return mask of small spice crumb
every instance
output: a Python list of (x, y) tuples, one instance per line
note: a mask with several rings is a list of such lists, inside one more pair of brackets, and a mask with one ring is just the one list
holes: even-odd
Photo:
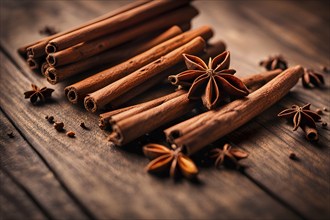
[(290, 159), (295, 160), (297, 159), (297, 157), (295, 153), (294, 152), (290, 152), (289, 157)]
[(329, 110), (325, 107), (322, 109), (327, 112)]
[(65, 134), (68, 136), (72, 138), (75, 137), (75, 133), (73, 131), (69, 131)]
[(47, 119), (48, 122), (52, 124), (54, 123), (54, 117), (52, 116), (46, 116), (45, 119)]
[(327, 122), (322, 122), (322, 124), (321, 124), (323, 128), (327, 127)]
[(63, 131), (64, 129), (64, 123), (62, 122), (55, 122), (54, 124), (54, 128), (58, 131)]
[(316, 109), (316, 113), (320, 115), (321, 114), (323, 114), (322, 110), (320, 109)]
[(14, 138), (14, 135), (12, 131), (8, 133), (7, 134), (9, 138)]
[(80, 127), (84, 128), (82, 129), (87, 129), (87, 128), (84, 122), (83, 121), (80, 125)]

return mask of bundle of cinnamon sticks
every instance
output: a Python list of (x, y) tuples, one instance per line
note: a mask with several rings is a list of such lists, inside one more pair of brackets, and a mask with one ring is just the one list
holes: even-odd
[(26, 59), (27, 63), (32, 70), (40, 70), (47, 78), (49, 82), (54, 84), (74, 75), (83, 73), (94, 68), (120, 62), (147, 50), (177, 35), (190, 28), (191, 19), (197, 15), (198, 11), (189, 4), (189, 0), (176, 1), (170, 0), (161, 0), (157, 1), (145, 0), (138, 0), (93, 20), (87, 22), (70, 30), (47, 37), (18, 49), (19, 54)]
[[(278, 69), (250, 75), (245, 78), (239, 79), (252, 93), (244, 97), (223, 105), (216, 109), (192, 117), (191, 112), (198, 107), (198, 112), (205, 111), (200, 100), (189, 99), (188, 92), (180, 89), (146, 102), (120, 108), (125, 103), (167, 79), (169, 75), (177, 74), (185, 70), (183, 54), (198, 55), (205, 64), (210, 57), (214, 57), (226, 50), (226, 45), (222, 41), (212, 44), (207, 43), (214, 33), (210, 26), (202, 26), (191, 30), (190, 22), (199, 12), (190, 4), (190, 0), (139, 0), (118, 9), (70, 30), (47, 37), (18, 49), (18, 51), (32, 70), (40, 70), (50, 84), (55, 84), (61, 82), (71, 77), (79, 75), (82, 79), (65, 88), (65, 96), (73, 104), (83, 102), (86, 110), (93, 112), (110, 108), (111, 111), (100, 114), (100, 129), (111, 129), (108, 139), (118, 146), (124, 145), (147, 133), (165, 125), (170, 127), (164, 131), (169, 143), (188, 155), (194, 154), (207, 145), (239, 127), (268, 108), (281, 98), (295, 85), (302, 73), (302, 68), (298, 66), (286, 70)], [(207, 74), (214, 74), (214, 68), (209, 67)], [(183, 116), (190, 119), (184, 121), (180, 120)], [(174, 120), (181, 123), (173, 125)], [(93, 75), (87, 77), (87, 71)]]
[[(207, 25), (189, 31), (191, 19), (197, 15), (198, 11), (189, 4), (190, 0), (175, 1), (171, 0), (161, 0), (157, 1), (141, 0), (130, 4), (71, 30), (48, 37), (19, 49), (20, 54), (26, 57), (29, 65), (33, 70), (39, 68), (49, 83), (55, 84), (77, 75), (84, 79), (64, 88), (68, 101), (74, 103), (83, 102), (86, 109), (93, 112), (109, 107), (116, 108), (160, 82), (183, 67), (182, 53), (200, 54), (204, 51), (206, 43), (213, 35), (213, 29)], [(224, 48), (224, 43), (220, 41), (220, 47)], [(86, 73), (90, 74), (92, 70), (92, 75), (88, 77)]]

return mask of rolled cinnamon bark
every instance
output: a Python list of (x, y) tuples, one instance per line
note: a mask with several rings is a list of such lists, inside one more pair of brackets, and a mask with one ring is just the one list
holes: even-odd
[(258, 115), (284, 97), (297, 82), (303, 73), (303, 69), (300, 65), (295, 67), (289, 68), (262, 87), (244, 98), (232, 102), (214, 111), (208, 111), (196, 117), (187, 120), (177, 125), (170, 127), (164, 131), (170, 142), (178, 146), (183, 147), (188, 155), (193, 154), (200, 150), (204, 147), (236, 129), (246, 123), (253, 118)]
[[(145, 36), (150, 33), (171, 27), (171, 26), (184, 23), (187, 23), (194, 17), (198, 14), (198, 11), (194, 8), (190, 6), (186, 6), (186, 7), (175, 10), (169, 13), (166, 13), (157, 17), (153, 19), (115, 33), (108, 35), (102, 37), (91, 41), (80, 44), (74, 46), (54, 53), (50, 53), (47, 57), (47, 62), (54, 67), (61, 66), (67, 64), (76, 62), (87, 58), (103, 52), (109, 49), (144, 35)], [(178, 13), (181, 16), (177, 16)]]
[(30, 57), (28, 57), (27, 62), (28, 65), (31, 70), (35, 70), (39, 68), (40, 68), (40, 64), (41, 60), (40, 58), (35, 58), (37, 59)]
[[(184, 96), (180, 95), (181, 98), (178, 98), (174, 101), (170, 102), (170, 100), (153, 106), (149, 106), (154, 100), (148, 102), (139, 104), (127, 110), (116, 113), (117, 110), (108, 113), (107, 118), (104, 118), (102, 125), (107, 126), (111, 125), (112, 131), (108, 139), (116, 144), (116, 145), (121, 146), (144, 134), (152, 131), (163, 125), (181, 117), (195, 108), (199, 106), (199, 101), (188, 99), (186, 91), (184, 91)], [(260, 73), (249, 76), (242, 79), (243, 82), (247, 82), (254, 88), (262, 86), (261, 82), (266, 82), (266, 80), (271, 80), (271, 76), (275, 77), (274, 72), (270, 71), (261, 75)], [(194, 123), (185, 123), (183, 129), (188, 130), (187, 127), (194, 127), (196, 124), (201, 126), (205, 120), (205, 113), (194, 117)], [(171, 141), (180, 135), (173, 131), (171, 134)], [(135, 111), (135, 108), (144, 110), (142, 111)], [(149, 105), (144, 108), (142, 107), (145, 105)]]
[[(172, 119), (174, 115), (181, 115), (186, 113), (192, 109), (196, 104), (196, 102), (190, 102), (188, 98), (186, 93), (185, 93), (175, 98), (173, 98), (153, 108), (143, 111), (138, 114), (130, 115), (126, 118), (122, 116), (122, 114), (115, 115), (111, 117), (110, 122), (112, 125), (113, 132), (109, 136), (109, 141), (112, 141), (115, 145), (120, 146), (125, 145), (125, 144), (146, 133), (146, 131), (150, 131), (159, 126), (160, 125), (168, 123)], [(129, 110), (133, 112), (133, 109)], [(175, 106), (175, 108), (172, 107)]]
[(178, 8), (189, 3), (189, 0), (171, 1), (173, 0), (158, 0), (156, 1), (152, 1), (130, 10), (125, 12), (109, 18), (90, 25), (79, 29), (51, 40), (46, 47), (46, 52), (51, 53), (71, 47), (82, 42), (86, 42), (100, 37), (123, 29), (139, 23), (148, 19), (150, 19), (165, 12)]
[[(173, 75), (183, 71), (187, 68), (182, 64), (178, 64), (163, 72), (149, 79), (147, 83), (142, 84), (134, 88), (116, 99), (113, 100), (109, 106), (110, 109), (116, 109), (135, 97), (143, 93), (149, 89), (162, 82), (169, 74)], [(208, 61), (209, 57), (213, 57), (225, 51), (226, 47), (225, 43), (223, 41), (219, 41), (217, 42), (212, 44), (208, 46), (206, 53), (201, 54), (201, 58)]]
[[(206, 40), (212, 37), (213, 33), (212, 29), (208, 26), (204, 26), (181, 34), (158, 45), (128, 60), (122, 63), (101, 72), (65, 88), (66, 93), (69, 100), (73, 103), (75, 103), (89, 93), (94, 92), (128, 75), (149, 63), (159, 58), (169, 52), (183, 45), (198, 36), (202, 36)], [(63, 74), (58, 73), (55, 80), (48, 80), (52, 83), (57, 82), (65, 78)]]
[(143, 83), (154, 76), (177, 64), (178, 63), (183, 61), (182, 53), (186, 53), (191, 54), (196, 54), (202, 51), (205, 47), (205, 42), (202, 37), (198, 37), (184, 45), (167, 54), (147, 65), (139, 69), (127, 76), (122, 78), (107, 86), (90, 94), (85, 98), (84, 102), (85, 108), (89, 111), (95, 112), (98, 109), (102, 108), (113, 100), (137, 86)]
[(115, 110), (101, 114), (100, 115), (99, 122), (99, 126), (102, 130), (103, 129), (109, 128), (110, 124), (110, 121), (109, 121), (112, 116), (115, 117), (115, 120), (119, 120), (127, 118), (152, 108), (181, 95), (185, 93), (185, 91), (181, 90), (177, 91), (169, 94), (147, 102)]
[(49, 64), (47, 62), (43, 62), (41, 66), (40, 70), (43, 76), (46, 76), (46, 72), (49, 67)]
[(301, 126), (301, 127), (305, 133), (306, 139), (310, 141), (318, 141), (319, 137), (318, 133), (316, 129), (316, 128), (305, 125)]
[[(48, 71), (52, 75), (46, 74), (48, 82), (54, 84), (67, 78), (67, 77), (79, 74), (89, 70), (92, 68), (97, 67), (104, 66), (110, 63), (116, 63), (125, 60), (145, 51), (183, 32), (176, 25), (157, 36), (151, 39), (148, 39), (144, 41), (135, 43), (131, 43), (100, 54), (78, 62), (64, 66), (58, 67), (59, 68), (51, 67)], [(77, 103), (74, 100), (73, 103)]]
[(58, 33), (54, 35), (46, 37), (33, 43), (29, 44), (18, 49), (19, 54), (24, 58), (28, 57), (26, 56), (28, 51), (29, 55), (36, 58), (37, 57), (45, 56), (46, 54), (45, 48), (49, 41), (60, 36), (64, 35), (82, 28), (101, 21), (130, 10), (138, 7), (151, 1), (152, 0), (139, 0), (123, 6), (119, 8), (101, 16), (95, 19), (89, 21), (81, 25), (77, 26), (73, 28), (68, 31)]

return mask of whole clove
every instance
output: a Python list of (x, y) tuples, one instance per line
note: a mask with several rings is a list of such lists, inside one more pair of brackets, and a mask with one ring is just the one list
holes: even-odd
[(80, 127), (84, 129), (88, 129), (83, 121), (82, 123), (81, 121)]
[(14, 138), (14, 135), (12, 131), (8, 133), (7, 134), (9, 138)]
[(54, 124), (54, 128), (58, 131), (60, 132), (64, 130), (64, 123), (62, 122), (55, 122)]
[(54, 117), (52, 116), (48, 116), (48, 114), (45, 118), (49, 123), (53, 124), (54, 122)]

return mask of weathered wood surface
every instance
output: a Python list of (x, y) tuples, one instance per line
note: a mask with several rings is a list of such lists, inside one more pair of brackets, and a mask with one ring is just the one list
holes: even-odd
[[(58, 181), (51, 170), (47, 166), (43, 160), (25, 140), (10, 122), (5, 117), (1, 111), (0, 113), (0, 124), (2, 133), (0, 135), (1, 136), (0, 143), (1, 167), (12, 179), (14, 179), (19, 186), (24, 187), (24, 190), (28, 193), (30, 197), (29, 199), (35, 201), (37, 205), (48, 218), (61, 219), (85, 219), (87, 218), (79, 207), (67, 193), (63, 187)], [(13, 132), (14, 137), (10, 139), (7, 133)], [(7, 203), (3, 203), (5, 209)], [(6, 184), (1, 184), (1, 186), (8, 185)]]
[[(125, 150), (112, 147), (105, 139), (106, 135), (97, 128), (97, 116), (85, 112), (81, 106), (72, 106), (63, 96), (64, 84), (55, 86), (54, 101), (47, 105), (34, 107), (22, 95), (29, 87), (30, 83), (46, 85), (46, 81), (28, 70), (16, 53), (16, 48), (39, 38), (38, 30), (45, 25), (52, 25), (64, 30), (126, 3), (125, 1), (23, 1), (2, 1), (1, 6), (1, 63), (0, 96), (1, 108), (23, 137), (17, 136), (19, 143), (12, 140), (1, 147), (1, 186), (1, 203), (8, 203), (8, 208), (1, 209), (5, 218), (19, 218), (25, 214), (34, 218), (57, 218), (75, 216), (79, 218), (229, 218), (261, 219), (278, 218), (327, 218), (330, 214), (329, 130), (320, 129), (320, 141), (316, 144), (310, 144), (305, 140), (301, 131), (292, 132), (289, 124), (276, 118), (277, 113), (287, 106), (311, 102), (314, 108), (329, 107), (329, 75), (326, 75), (327, 86), (323, 89), (304, 90), (301, 85), (297, 85), (289, 95), (278, 104), (216, 144), (220, 145), (225, 140), (248, 151), (251, 155), (243, 162), (249, 166), (244, 174), (228, 170), (216, 170), (212, 168), (201, 168), (199, 184), (182, 181), (175, 183), (169, 179), (155, 178), (142, 171), (148, 160), (141, 156), (140, 143), (135, 143), (132, 150)], [(329, 65), (329, 57), (330, 45), (325, 43), (329, 37), (329, 16), (324, 3), (312, 1), (305, 2), (251, 1), (198, 1), (194, 3), (201, 13), (193, 22), (194, 27), (206, 24), (213, 26), (216, 32), (215, 39), (224, 39), (232, 53), (232, 67), (237, 69), (240, 76), (259, 71), (258, 62), (270, 54), (283, 53), (291, 65), (297, 64), (318, 69), (320, 65)], [(75, 130), (77, 138), (72, 139), (66, 137), (64, 133), (59, 133), (44, 119), (44, 115), (54, 115), (55, 119), (65, 122), (67, 130)], [(299, 161), (291, 161), (288, 156), (291, 149), (299, 156)], [(83, 130), (78, 126), (83, 120), (91, 130)], [(329, 124), (329, 113), (322, 115)], [(2, 135), (1, 143), (6, 143), (6, 137)], [(8, 124), (5, 119), (1, 118), (1, 123)], [(38, 182), (42, 176), (48, 177)], [(24, 188), (17, 186), (18, 181)]]

